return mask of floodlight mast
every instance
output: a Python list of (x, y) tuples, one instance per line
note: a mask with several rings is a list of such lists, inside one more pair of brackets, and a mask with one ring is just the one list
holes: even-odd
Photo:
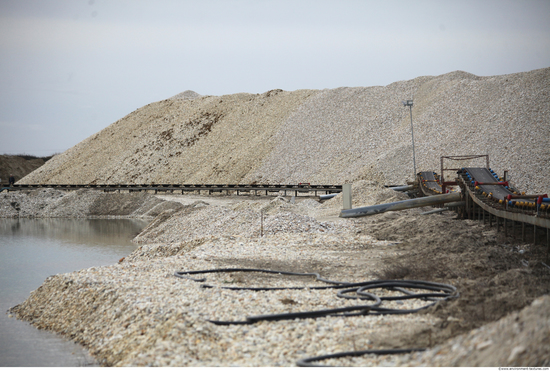
[(414, 134), (413, 129), (412, 112), (413, 100), (412, 100), (401, 101), (406, 108), (408, 106), (410, 109), (411, 131), (412, 140), (413, 156), (413, 167), (414, 169), (413, 180), (416, 178), (417, 171), (416, 173), (415, 152)]

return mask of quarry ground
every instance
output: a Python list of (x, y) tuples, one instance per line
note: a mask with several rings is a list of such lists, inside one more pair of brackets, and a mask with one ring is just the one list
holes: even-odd
[[(118, 264), (52, 276), (12, 313), (40, 328), (51, 329), (86, 345), (102, 364), (124, 366), (293, 366), (302, 358), (352, 350), (417, 347), (429, 347), (426, 351), (404, 356), (358, 357), (326, 361), (327, 365), (364, 366), (550, 366), (550, 273), (547, 247), (504, 236), (480, 221), (460, 220), (452, 212), (422, 216), (423, 208), (352, 220), (338, 218), (342, 203), (341, 195), (321, 204), (312, 198), (212, 196), (161, 194), (107, 194), (86, 190), (72, 192), (46, 189), (0, 194), (0, 218), (143, 218), (152, 221), (134, 240), (140, 247)], [(288, 91), (277, 89), (260, 94), (202, 95), (189, 92), (143, 106), (50, 160), (20, 180), (21, 184), (335, 184), (353, 183), (354, 208), (402, 200), (404, 195), (384, 188), (383, 184), (404, 184), (412, 179), (411, 160), (415, 156), (410, 139), (410, 114), (400, 106), (401, 97), (414, 97), (417, 168), (431, 171), (442, 168), (441, 155), (487, 154), (497, 175), (507, 170), (517, 188), (528, 193), (547, 193), (550, 138), (549, 114), (550, 67), (523, 73), (480, 77), (459, 70), (440, 76), (425, 76), (384, 86)], [(349, 301), (318, 290), (285, 290), (267, 294), (217, 289), (205, 290), (198, 283), (173, 277), (175, 271), (230, 267), (316, 271), (328, 279), (359, 282), (378, 279), (430, 280), (456, 286), (461, 297), (440, 303), (421, 313), (402, 315), (331, 317), (295, 321), (259, 322), (251, 326), (216, 326), (207, 319), (235, 319), (250, 314), (308, 311), (316, 308), (349, 305)], [(207, 277), (218, 284), (262, 284), (254, 274), (241, 274), (230, 277)], [(452, 161), (451, 167), (490, 166), (471, 160)], [(425, 302), (414, 300), (395, 305), (419, 307)]]
[[(365, 349), (428, 348), (425, 356), (365, 361), (340, 359), (335, 365), (482, 366), (549, 366), (550, 313), (550, 269), (543, 264), (547, 258), (546, 246), (524, 243), (512, 237), (506, 238), (493, 227), (478, 221), (458, 219), (455, 213), (446, 211), (441, 214), (420, 215), (430, 207), (389, 213), (346, 221), (349, 231), (341, 235), (342, 241), (323, 246), (324, 234), (313, 230), (306, 233), (307, 239), (320, 238), (320, 246), (302, 259), (293, 258), (291, 245), (307, 245), (302, 234), (290, 231), (272, 235), (285, 250), (285, 242), (290, 255), (271, 259), (261, 254), (216, 254), (210, 258), (200, 258), (197, 247), (187, 253), (173, 244), (160, 243), (143, 245), (157, 256), (139, 258), (144, 264), (160, 264), (169, 268), (177, 257), (176, 265), (194, 258), (194, 267), (241, 267), (303, 272), (317, 272), (326, 278), (358, 282), (368, 279), (407, 279), (433, 281), (454, 285), (461, 295), (458, 299), (440, 303), (411, 318), (387, 318), (367, 332), (360, 323), (344, 334), (327, 333), (327, 341), (339, 342), (348, 350)], [(114, 198), (121, 197), (121, 205), (132, 205), (128, 211), (134, 217), (140, 217), (135, 211), (147, 204), (143, 211), (161, 228), (156, 240), (172, 233), (184, 236), (184, 232), (173, 230), (169, 221), (176, 217), (179, 225), (209, 220), (215, 225), (220, 211), (235, 210), (241, 213), (263, 207), (267, 216), (283, 220), (290, 217), (283, 212), (314, 216), (321, 220), (337, 220), (340, 199), (319, 204), (311, 197), (284, 198), (236, 196), (176, 195), (112, 195), (105, 195), (112, 204)], [(52, 292), (64, 298), (66, 288), (51, 283), (51, 287), (44, 287), (44, 297), (33, 297), (14, 310), (19, 318), (32, 321), (36, 326), (62, 332), (78, 341), (78, 336), (63, 325), (46, 324), (36, 310)], [(107, 365), (166, 365), (159, 361), (162, 357), (152, 349), (142, 361), (134, 356), (110, 355), (109, 351), (95, 351), (96, 356)], [(367, 185), (366, 189), (372, 191), (367, 203), (391, 198), (393, 193)], [(383, 242), (368, 244), (368, 248), (357, 248), (350, 240), (368, 236)], [(109, 208), (101, 211), (101, 198), (95, 195), (92, 210), (103, 217), (113, 211)], [(128, 257), (127, 268), (136, 270), (138, 276), (138, 255)], [(234, 275), (233, 280), (263, 284), (257, 278)], [(259, 241), (257, 237), (235, 237), (246, 244)], [(222, 234), (236, 235), (228, 221)], [(511, 332), (510, 338), (493, 335), (497, 326), (500, 333)], [(86, 195), (71, 198), (73, 203), (85, 201)], [(334, 250), (337, 258), (323, 258), (326, 253)], [(73, 309), (60, 307), (60, 315), (64, 315)], [(154, 341), (167, 338), (158, 334), (153, 336)], [(87, 343), (94, 351), (94, 341), (87, 339)], [(435, 352), (436, 358), (427, 357), (430, 351)], [(136, 318), (136, 324), (149, 320)], [(77, 312), (75, 319), (86, 314)], [(213, 344), (223, 342), (219, 337)], [(271, 360), (263, 365), (274, 365)]]
[[(404, 329), (391, 329), (403, 334), (395, 337), (395, 331), (383, 331), (377, 339), (380, 347), (397, 348), (431, 347), (451, 338), (500, 319), (513, 312), (521, 310), (538, 297), (550, 294), (550, 269), (543, 264), (548, 262), (548, 252), (545, 244), (534, 245), (520, 241), (521, 232), (516, 231), (516, 235), (505, 237), (502, 231), (497, 233), (496, 226), (474, 220), (459, 219), (456, 213), (448, 211), (435, 215), (419, 215), (430, 208), (387, 213), (354, 220), (359, 233), (371, 236), (379, 240), (392, 241), (387, 246), (371, 248), (368, 256), (362, 251), (345, 249), (341, 252), (348, 264), (351, 272), (351, 280), (362, 280), (367, 270), (379, 279), (408, 279), (450, 283), (457, 287), (460, 294), (460, 299), (442, 303), (426, 311), (442, 320), (432, 327), (423, 326)], [(215, 205), (231, 205), (242, 201), (241, 196), (218, 197), (196, 196), (159, 196), (164, 199), (188, 205), (199, 200)], [(305, 269), (303, 261), (282, 266), (266, 261), (253, 260), (247, 261), (239, 260), (240, 264), (266, 269), (296, 271)], [(311, 271), (319, 272), (323, 277), (337, 276), (341, 266), (314, 263), (306, 267)], [(323, 216), (319, 220), (337, 220), (337, 216)], [(229, 265), (234, 264), (234, 260), (224, 262)], [(532, 236), (528, 236), (528, 241), (532, 241)]]

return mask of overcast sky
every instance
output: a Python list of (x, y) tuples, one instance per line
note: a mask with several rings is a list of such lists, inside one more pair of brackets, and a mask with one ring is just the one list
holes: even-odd
[(241, 92), (260, 93), (277, 88), (288, 90), (384, 85), (425, 75), (439, 75), (460, 69), (481, 76), (500, 75), (550, 67), (550, 0), (477, 0), (473, 1), (351, 0), (95, 0), (0, 0), (0, 154), (26, 153), (43, 156), (64, 151), (138, 108), (190, 89), (202, 95), (221, 95)]

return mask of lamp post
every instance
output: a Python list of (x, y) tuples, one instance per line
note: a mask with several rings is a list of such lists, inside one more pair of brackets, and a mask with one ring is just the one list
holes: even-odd
[(415, 153), (414, 134), (413, 129), (412, 112), (413, 100), (412, 100), (401, 101), (406, 108), (408, 106), (410, 109), (411, 131), (412, 141), (413, 155), (413, 159), (414, 175), (413, 180), (416, 176), (416, 172)]

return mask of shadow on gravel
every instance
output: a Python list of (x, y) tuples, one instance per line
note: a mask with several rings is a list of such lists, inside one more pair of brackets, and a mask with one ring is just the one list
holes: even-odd
[(408, 346), (430, 346), (462, 333), (500, 319), (511, 312), (519, 310), (530, 304), (534, 299), (550, 292), (550, 270), (542, 264), (546, 258), (546, 246), (521, 243), (521, 239), (505, 238), (502, 233), (497, 234), (495, 226), (491, 227), (477, 221), (456, 219), (456, 214), (448, 212), (442, 215), (421, 216), (419, 210), (405, 212), (383, 214), (370, 218), (363, 218), (361, 223), (364, 233), (370, 234), (378, 239), (397, 240), (403, 242), (395, 247), (403, 253), (398, 257), (383, 259), (383, 267), (377, 273), (378, 279), (413, 279), (449, 283), (456, 286), (460, 294), (460, 299), (439, 303), (427, 311), (443, 320), (437, 329), (423, 329), (421, 334), (412, 333), (390, 341), (391, 345)]

